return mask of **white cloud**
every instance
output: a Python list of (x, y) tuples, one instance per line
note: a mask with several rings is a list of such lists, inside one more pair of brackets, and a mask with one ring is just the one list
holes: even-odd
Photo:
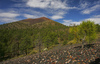
[(44, 8), (53, 8), (57, 9), (62, 8), (60, 9), (65, 9), (67, 5), (66, 2), (66, 0), (62, 2), (61, 0), (28, 0), (26, 4), (31, 7)]
[(94, 11), (95, 11), (100, 8), (100, 5), (98, 4), (96, 5), (95, 5), (82, 11), (82, 14), (89, 14)]
[[(40, 10), (36, 10), (32, 8), (26, 8), (28, 9), (22, 8), (20, 9), (14, 11), (16, 11), (24, 14), (35, 15), (41, 16), (45, 16), (45, 13), (41, 12)], [(23, 13), (23, 11), (24, 11), (24, 12)]]
[(79, 21), (75, 22), (77, 21), (67, 20), (62, 20), (65, 22), (61, 23), (68, 26), (72, 24), (78, 25), (83, 21), (88, 21), (86, 20), (94, 21), (96, 23), (94, 24), (99, 24), (100, 26), (100, 15), (94, 15), (93, 17), (89, 18)]
[(79, 10), (81, 10), (81, 13), (84, 14), (89, 14), (93, 12), (95, 12), (99, 10), (100, 10), (100, 0), (96, 1), (90, 2), (87, 0), (80, 0), (79, 4), (79, 8), (78, 6)]
[(19, 14), (18, 14), (13, 11), (7, 12), (2, 12), (1, 10), (0, 15), (0, 22), (9, 23), (10, 22), (14, 22), (18, 20), (18, 19), (15, 18), (21, 15)]
[(67, 0), (62, 0), (64, 1), (60, 0), (28, 0), (26, 4), (27, 6), (35, 8), (44, 8), (57, 9), (67, 9), (65, 10), (74, 9), (78, 9), (75, 7), (69, 7), (67, 3)]
[[(77, 22), (75, 22), (71, 20), (71, 22), (70, 23), (78, 25), (83, 21), (88, 21), (86, 20), (94, 21), (96, 23), (94, 24), (99, 24), (100, 26), (100, 15), (94, 15), (93, 17), (85, 19), (81, 21)], [(64, 22), (65, 25), (67, 22)]]
[(86, 1), (85, 3), (81, 4), (82, 9), (83, 8), (86, 8), (88, 4)]
[(89, 2), (88, 2), (81, 0), (80, 0), (79, 5), (80, 3), (79, 7), (80, 5), (80, 9), (84, 9), (88, 7), (89, 6)]
[(35, 16), (28, 14), (24, 14), (24, 17), (29, 18), (35, 18), (37, 16)]
[(63, 15), (67, 13), (68, 12), (63, 11), (59, 11), (55, 14), (59, 15)]
[[(19, 9), (20, 13), (23, 13), (22, 16), (26, 17), (27, 18), (35, 18), (44, 17), (48, 17), (48, 16), (44, 11), (44, 13), (38, 10), (36, 12), (36, 10), (32, 8), (27, 8), (29, 9)], [(24, 11), (25, 13), (22, 12)]]
[(80, 25), (81, 21), (77, 22), (72, 22), (72, 24), (79, 25)]
[(50, 18), (54, 20), (60, 19), (64, 18), (64, 16), (67, 12), (60, 10), (62, 11), (58, 11), (54, 13), (56, 14), (53, 14)]
[(65, 22), (61, 23), (67, 26), (69, 26), (74, 25), (72, 24), (78, 25), (82, 22), (80, 21), (78, 22), (70, 20), (62, 20)]
[(51, 18), (54, 20), (61, 19), (63, 18), (63, 16), (57, 15), (53, 15)]
[(100, 18), (89, 18), (84, 20), (90, 20), (95, 22), (95, 24), (100, 24)]
[(95, 15), (92, 17), (96, 18), (100, 18), (100, 15)]
[(1, 21), (0, 22), (2, 22), (6, 23), (18, 21), (18, 19), (14, 18), (0, 18)]
[(95, 22), (95, 24), (100, 24), (100, 15), (95, 15), (90, 18), (84, 19), (86, 20), (90, 20)]
[(43, 15), (39, 15), (33, 14), (34, 15), (29, 14), (23, 14), (24, 17), (29, 18), (36, 18), (45, 17), (47, 17)]
[[(12, 1), (17, 2), (19, 3), (13, 5), (16, 7), (24, 7), (20, 9), (20, 8), (17, 10), (18, 12), (23, 13), (23, 11), (28, 13), (24, 13), (26, 14), (30, 14), (29, 15), (25, 15), (23, 16), (27, 18), (31, 18), (36, 17), (34, 18), (40, 17), (44, 17), (42, 16), (48, 17), (54, 19), (60, 19), (64, 18), (64, 16), (67, 12), (68, 10), (73, 9), (78, 9), (75, 7), (69, 7), (68, 2), (68, 0), (62, 0), (64, 1), (60, 0), (26, 0), (28, 1), (24, 0), (22, 1), (25, 3), (21, 3), (23, 2), (19, 0), (17, 1), (18, 0), (14, 0)], [(35, 10), (35, 8), (39, 8), (39, 10)], [(52, 17), (49, 16), (53, 15), (52, 16)], [(27, 8), (24, 8), (25, 7)], [(23, 9), (25, 10), (22, 10)]]
[(10, 17), (8, 18), (12, 17), (16, 17), (20, 15), (19, 14), (6, 12), (7, 13), (3, 12), (5, 13), (0, 13), (0, 17)]
[(44, 8), (48, 6), (49, 5), (49, 1), (36, 0), (29, 0), (27, 3), (28, 6), (33, 7)]
[(65, 22), (61, 23), (67, 26), (71, 25), (72, 20), (62, 20)]
[(68, 22), (72, 22), (72, 20), (62, 20), (67, 23)]

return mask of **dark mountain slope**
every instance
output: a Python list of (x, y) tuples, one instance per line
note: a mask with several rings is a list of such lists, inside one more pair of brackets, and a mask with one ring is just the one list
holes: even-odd
[(49, 19), (45, 17), (40, 17), (42, 18), (30, 19), (32, 18), (21, 20), (19, 21), (6, 24), (0, 25), (0, 29), (7, 29), (5, 28), (9, 29), (13, 28), (14, 29), (23, 29), (32, 27), (32, 25), (39, 23), (46, 22), (47, 20), (47, 22), (51, 21), (55, 22), (54, 21)]
[(0, 25), (0, 52), (3, 52), (1, 53), (0, 54), (0, 59), (1, 61), (5, 59), (12, 58), (20, 55), (31, 54), (38, 52), (38, 44), (41, 43), (41, 52), (45, 47), (49, 48), (60, 43), (62, 43), (67, 40), (68, 36), (67, 38), (67, 33), (66, 33), (68, 29), (67, 28), (65, 25), (59, 23), (44, 17), (36, 19), (28, 19), (19, 21), (6, 24), (2, 25)]

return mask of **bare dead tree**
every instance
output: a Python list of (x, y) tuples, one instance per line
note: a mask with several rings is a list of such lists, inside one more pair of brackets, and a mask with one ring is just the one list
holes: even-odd
[(86, 37), (86, 31), (85, 31), (83, 39), (81, 39), (82, 44), (82, 48), (84, 48), (84, 45)]
[(40, 33), (38, 33), (38, 37), (37, 42), (39, 50), (39, 60), (40, 58), (41, 49), (42, 43), (42, 39)]
[(82, 48), (84, 48), (85, 38), (86, 38), (86, 34), (85, 34), (83, 39), (82, 40)]

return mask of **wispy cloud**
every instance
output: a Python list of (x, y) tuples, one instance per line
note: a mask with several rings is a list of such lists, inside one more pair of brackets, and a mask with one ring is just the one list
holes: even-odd
[(77, 22), (78, 21), (66, 20), (62, 20), (65, 22), (61, 23), (67, 26), (71, 26), (73, 24), (78, 25), (82, 22), (81, 21)]
[(67, 10), (72, 9), (77, 9), (77, 7), (73, 6), (74, 7), (70, 7), (67, 2), (69, 1), (67, 0), (62, 0), (64, 1), (60, 0), (28, 0), (26, 3), (27, 6), (30, 7), (37, 8), (46, 9), (50, 8), (48, 9), (56, 9), (54, 10), (61, 9)]
[(60, 0), (28, 0), (26, 4), (28, 7), (35, 8), (39, 8), (45, 11), (46, 12), (43, 14), (47, 14), (45, 13), (49, 14), (48, 18), (49, 17), (54, 20), (60, 19), (64, 18), (64, 15), (69, 11), (67, 10), (76, 9), (75, 5), (74, 7), (70, 7), (67, 2), (69, 0), (62, 0), (64, 1)]
[(14, 18), (8, 18), (2, 17), (4, 18), (0, 18), (0, 22), (6, 23), (18, 21), (18, 19)]
[(72, 25), (70, 24), (74, 24), (78, 25), (83, 21), (88, 21), (86, 20), (94, 21), (96, 23), (94, 24), (99, 24), (100, 26), (100, 15), (93, 15), (92, 17), (78, 21), (68, 20), (63, 20), (63, 23), (61, 23), (67, 26)]
[(19, 20), (15, 17), (17, 17), (21, 15), (13, 12), (15, 11), (10, 12), (12, 11), (8, 12), (0, 12), (0, 22), (5, 22), (3, 23), (7, 22), (5, 23), (13, 22)]
[(89, 2), (82, 0), (80, 0), (79, 5), (79, 9), (83, 9), (87, 8), (90, 4)]
[(24, 14), (24, 17), (29, 18), (34, 18), (35, 16), (28, 14)]
[[(79, 24), (81, 22), (79, 21), (74, 21), (72, 15), (72, 13), (70, 12), (77, 13), (82, 13), (78, 15), (81, 16), (81, 14), (89, 14), (93, 12), (95, 12), (99, 10), (100, 10), (100, 0), (98, 1), (88, 2), (90, 1), (84, 0), (78, 0), (76, 3), (74, 0), (68, 1), (70, 0), (10, 0), (14, 2), (16, 2), (10, 6), (12, 7), (8, 9), (2, 11), (1, 9), (0, 12), (0, 20), (2, 20), (4, 22), (11, 22), (15, 20), (13, 19), (17, 20), (22, 19), (20, 20), (27, 18), (33, 18), (46, 17), (50, 18), (54, 20), (58, 20), (59, 22), (59, 19), (64, 21), (63, 24), (68, 25), (71, 23)], [(99, 21), (100, 16), (99, 15), (95, 15), (95, 16), (88, 18), (86, 18), (86, 19), (90, 19), (94, 20)], [(70, 17), (71, 20), (64, 19), (67, 17)], [(82, 18), (84, 16), (80, 17)], [(82, 20), (82, 19), (80, 19), (78, 20)], [(80, 12), (75, 12), (78, 11)], [(66, 15), (68, 14), (69, 16)], [(89, 17), (88, 15), (87, 17)], [(85, 17), (84, 19), (85, 21)], [(96, 20), (97, 19), (99, 20)]]
[(21, 8), (26, 7), (27, 7), (26, 4), (26, 2), (29, 0), (10, 0), (14, 2), (14, 4), (9, 7), (20, 7), (18, 8), (23, 7)]
[(100, 18), (100, 15), (93, 15), (92, 17), (96, 18)]
[(58, 11), (58, 12), (51, 16), (51, 19), (55, 20), (64, 18), (64, 16), (67, 12), (62, 11)]
[(93, 12), (94, 11), (95, 11), (100, 8), (100, 5), (95, 5), (95, 6), (88, 8), (82, 11), (83, 14), (89, 14)]
[(15, 17), (16, 17), (20, 15), (21, 14), (12, 13), (6, 12), (2, 12), (4, 13), (0, 13), (0, 17), (10, 17), (8, 18), (12, 17), (10, 18)]
[[(20, 8), (16, 11), (22, 14), (22, 13), (25, 14), (29, 14), (27, 15), (22, 15), (27, 18), (31, 17), (29, 18), (35, 17), (35, 18), (44, 16), (52, 19), (55, 20), (64, 18), (64, 14), (65, 16), (67, 12), (68, 14), (68, 10), (75, 9), (77, 9), (77, 7), (73, 6), (71, 7), (70, 5), (69, 7), (68, 0), (20, 0), (22, 1), (18, 0), (13, 0), (11, 1), (18, 2), (11, 7), (23, 7), (21, 8)], [(40, 10), (35, 10), (35, 9), (39, 9)]]
[(23, 14), (24, 17), (29, 18), (37, 18), (42, 17), (44, 16), (35, 15), (27, 14)]
[(80, 6), (81, 6), (83, 10), (80, 12), (83, 14), (89, 14), (95, 11), (100, 10), (100, 0), (98, 1), (91, 3), (84, 1), (83, 0), (83, 5), (81, 2)]
[(71, 24), (72, 20), (62, 20), (65, 22), (61, 23), (67, 26), (69, 26)]
[(26, 18), (34, 18), (43, 17), (47, 17), (47, 13), (46, 15), (44, 11), (44, 13), (38, 10), (36, 10), (32, 8), (22, 8), (18, 9), (11, 9), (15, 11), (17, 11), (13, 13), (17, 13)]

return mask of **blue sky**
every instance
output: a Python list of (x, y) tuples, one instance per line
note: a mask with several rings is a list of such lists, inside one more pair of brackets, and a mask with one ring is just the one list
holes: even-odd
[(79, 24), (84, 20), (91, 20), (95, 22), (96, 24), (100, 24), (100, 0), (0, 0), (0, 24), (8, 23), (17, 21), (29, 18), (33, 18), (46, 17), (58, 22), (63, 24), (66, 25), (75, 24)]

